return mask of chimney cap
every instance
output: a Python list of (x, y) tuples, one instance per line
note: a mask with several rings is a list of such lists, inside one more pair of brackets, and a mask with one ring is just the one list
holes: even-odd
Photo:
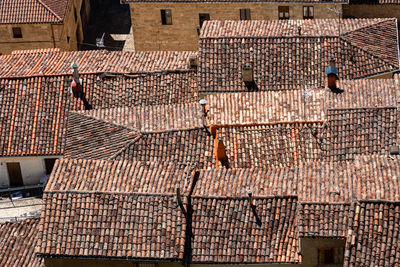
[(201, 99), (199, 102), (202, 106), (206, 105), (207, 101), (205, 99)]
[(251, 70), (252, 68), (252, 64), (250, 63), (245, 63), (243, 66), (243, 70)]
[(389, 147), (389, 151), (390, 155), (398, 155), (400, 154), (400, 150), (398, 145), (390, 145)]
[(77, 69), (78, 68), (78, 64), (79, 63), (75, 62), (70, 66), (74, 69)]
[(248, 190), (248, 195), (251, 196), (252, 194), (252, 190), (250, 190), (252, 189)]

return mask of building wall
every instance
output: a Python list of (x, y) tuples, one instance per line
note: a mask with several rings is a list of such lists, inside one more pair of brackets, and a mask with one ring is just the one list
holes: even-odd
[[(211, 20), (240, 20), (240, 9), (251, 9), (251, 19), (258, 20), (269, 20), (278, 19), (278, 6), (289, 6), (290, 19), (303, 19), (303, 6), (312, 6), (303, 4), (291, 4), (251, 3), (199, 3), (135, 3), (130, 5), (133, 31), (135, 45), (135, 49), (139, 51), (148, 50), (190, 50), (194, 51), (198, 49), (198, 35), (196, 27), (199, 26), (199, 13), (209, 13)], [(338, 14), (333, 11), (335, 4), (314, 4), (314, 18), (335, 18), (340, 17), (340, 13)], [(170, 9), (172, 14), (172, 25), (162, 25), (161, 18), (161, 9)], [(336, 5), (337, 9), (341, 11), (342, 5)]]
[[(69, 2), (67, 14), (63, 23), (59, 24), (41, 23), (43, 24), (4, 24), (0, 25), (0, 54), (10, 54), (12, 51), (19, 50), (42, 49), (47, 48), (59, 48), (64, 51), (73, 51), (78, 49), (77, 38), (77, 34), (82, 42), (84, 33), (82, 28), (81, 15), (80, 9), (83, 1), (85, 1), (83, 16), (88, 16), (90, 9), (89, 0), (73, 0)], [(12, 27), (20, 27), (22, 32), (22, 38), (13, 38)], [(74, 8), (76, 11), (77, 18), (75, 21)]]
[(9, 187), (9, 177), (6, 162), (19, 162), (20, 164), (22, 177), (23, 179), (24, 185), (35, 185), (40, 183), (40, 178), (45, 175), (46, 171), (44, 160), (46, 158), (60, 158), (60, 156), (48, 156), (44, 157), (0, 157), (0, 188), (5, 188)]
[[(78, 259), (56, 258), (45, 258), (44, 263), (45, 267), (141, 267), (139, 263), (134, 261), (122, 260), (104, 260), (82, 259)], [(160, 262), (156, 264), (156, 267), (183, 267), (182, 263), (174, 262)], [(149, 265), (143, 265), (149, 267)]]
[(380, 4), (382, 5), (345, 5), (343, 8), (343, 17), (348, 18), (396, 18), (400, 19), (400, 5)]

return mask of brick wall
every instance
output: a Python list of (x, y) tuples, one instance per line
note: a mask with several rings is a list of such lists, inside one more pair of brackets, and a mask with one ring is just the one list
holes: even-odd
[[(135, 3), (130, 6), (135, 47), (137, 51), (150, 50), (198, 50), (198, 36), (196, 28), (199, 24), (199, 13), (209, 13), (211, 20), (240, 20), (240, 9), (251, 9), (251, 19), (260, 20), (267, 20), (278, 19), (278, 6), (290, 6), (289, 10), (291, 19), (303, 19), (303, 6), (310, 6), (312, 5), (294, 4), (287, 5), (283, 4), (249, 3), (221, 3), (207, 4), (203, 3), (199, 4), (195, 3), (147, 3), (139, 4)], [(334, 4), (314, 4), (314, 18), (336, 18), (340, 16), (333, 11)], [(172, 13), (172, 25), (162, 25), (161, 20), (161, 9), (170, 9)], [(336, 6), (341, 9), (341, 5)]]

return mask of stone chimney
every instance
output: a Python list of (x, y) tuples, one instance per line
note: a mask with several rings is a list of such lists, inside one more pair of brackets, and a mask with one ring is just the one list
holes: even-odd
[(338, 73), (336, 65), (335, 59), (331, 58), (329, 64), (330, 65), (325, 68), (325, 73), (327, 76), (327, 78), (328, 88), (332, 90), (333, 91), (338, 89), (336, 83), (338, 79), (339, 79), (337, 75)]

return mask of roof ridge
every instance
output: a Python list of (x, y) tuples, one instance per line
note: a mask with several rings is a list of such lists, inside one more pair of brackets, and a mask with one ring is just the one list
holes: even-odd
[(36, 0), (42, 5), (51, 13), (59, 20), (61, 21), (59, 22), (63, 21), (63, 19), (57, 15), (55, 11), (54, 11), (49, 7), (41, 0)]
[(71, 190), (53, 190), (43, 191), (44, 195), (49, 194), (49, 195), (58, 194), (89, 194), (110, 195), (119, 195), (138, 196), (153, 196), (168, 197), (177, 195), (174, 193), (158, 193), (138, 192), (126, 192), (110, 191), (80, 190), (73, 190), (69, 189)]

